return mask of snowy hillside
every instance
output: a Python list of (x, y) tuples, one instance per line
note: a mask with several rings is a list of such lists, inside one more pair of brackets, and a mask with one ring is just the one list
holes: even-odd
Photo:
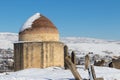
[(90, 52), (94, 52), (92, 53), (102, 55), (104, 56), (106, 55), (113, 56), (120, 56), (120, 45), (119, 41), (110, 41), (99, 39), (89, 38), (75, 37), (64, 37), (66, 38), (62, 38), (61, 41), (68, 45), (69, 49), (69, 50), (73, 51), (72, 50), (76, 52), (78, 54), (84, 54), (82, 53), (86, 54)]
[[(77, 56), (83, 56), (89, 52), (93, 52), (94, 54), (98, 54), (103, 56), (107, 55), (112, 56), (120, 56), (120, 41), (110, 41), (99, 39), (90, 38), (76, 37), (64, 37), (66, 38), (61, 38), (61, 41), (69, 46), (69, 51), (75, 51), (77, 54)], [(0, 73), (0, 80), (74, 80), (74, 78), (70, 70), (64, 70), (63, 68), (55, 67), (49, 67), (51, 68), (41, 69), (36, 68), (21, 70), (22, 71), (12, 72), (4, 73)], [(95, 67), (96, 76), (99, 77), (104, 77), (104, 80), (120, 80), (120, 70), (118, 69), (111, 68), (105, 67)], [(9, 48), (13, 49), (13, 43), (17, 41), (18, 39), (18, 34), (14, 33), (0, 33), (0, 48), (7, 49)], [(87, 79), (89, 78), (88, 72), (86, 71), (84, 71), (84, 66), (78, 66), (77, 71), (78, 69), (78, 71), (82, 77), (82, 78)]]
[(65, 43), (107, 43), (108, 41), (100, 39), (91, 38), (81, 37), (62, 37), (61, 40), (62, 41)]
[[(105, 55), (116, 56), (120, 56), (120, 41), (110, 41), (99, 39), (90, 38), (78, 37), (63, 37), (62, 36), (61, 41), (68, 45), (70, 51), (72, 51), (72, 50), (76, 52), (78, 54), (84, 54), (82, 53), (87, 54), (89, 52), (93, 52), (95, 54)], [(0, 48), (2, 48), (6, 49), (11, 48), (13, 49), (13, 43), (17, 41), (18, 39), (18, 34), (14, 33), (0, 33)]]
[(11, 33), (5, 32), (7, 33), (3, 32), (5, 33), (0, 33), (0, 48), (6, 49), (11, 48), (13, 49), (13, 44), (17, 39), (18, 41), (18, 35), (15, 33)]
[[(74, 80), (74, 78), (70, 70), (65, 70), (61, 68), (57, 67), (48, 67), (50, 68), (42, 69), (34, 68), (22, 70), (20, 71), (7, 73), (7, 75), (4, 73), (0, 74), (0, 80)], [(105, 79), (103, 80), (120, 80), (120, 70), (112, 68), (102, 67), (95, 67), (95, 70), (97, 78), (102, 77)], [(79, 66), (77, 69), (83, 79), (89, 79), (88, 71), (84, 71), (84, 67), (83, 66)]]
[(13, 43), (18, 40), (18, 35), (16, 33), (12, 33), (4, 32), (5, 33), (0, 33), (0, 48), (5, 49), (12, 48), (13, 50)]

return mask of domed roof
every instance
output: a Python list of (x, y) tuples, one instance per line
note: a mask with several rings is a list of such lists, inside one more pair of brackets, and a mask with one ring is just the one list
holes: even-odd
[(36, 14), (29, 18), (24, 24), (19, 33), (19, 41), (58, 41), (59, 39), (59, 33), (57, 29), (51, 21), (47, 18), (39, 13), (36, 13)]

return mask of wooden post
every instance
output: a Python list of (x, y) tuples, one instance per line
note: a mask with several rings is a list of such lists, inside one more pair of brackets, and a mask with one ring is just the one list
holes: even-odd
[(90, 59), (88, 53), (85, 57), (85, 69), (86, 71), (89, 67), (90, 63)]
[(94, 71), (94, 66), (92, 65), (90, 65), (88, 69), (88, 73), (89, 73), (90, 80), (104, 80), (104, 78), (96, 78), (95, 69)]
[(89, 65), (88, 70), (88, 72), (90, 80), (94, 80), (93, 77), (91, 69), (91, 65)]
[(96, 80), (104, 80), (104, 78), (100, 77), (102, 78), (96, 78)]
[(71, 56), (71, 61), (74, 62), (72, 63), (76, 65), (76, 57), (74, 51), (72, 51)]
[(65, 62), (65, 58), (70, 55), (68, 53), (68, 48), (66, 44), (64, 47), (64, 65), (65, 69), (68, 69), (68, 67), (66, 63)]
[(94, 67), (95, 66), (91, 65), (91, 68), (93, 79), (96, 80), (96, 76), (95, 72)]
[(85, 71), (87, 68), (88, 71), (88, 75), (89, 73), (90, 80), (104, 80), (104, 78), (96, 78), (95, 69), (94, 71), (94, 66), (90, 64), (90, 58), (88, 54), (85, 56)]
[(75, 78), (75, 80), (82, 80), (82, 79), (77, 70), (75, 66), (72, 62), (69, 57), (65, 57), (65, 62), (71, 71)]

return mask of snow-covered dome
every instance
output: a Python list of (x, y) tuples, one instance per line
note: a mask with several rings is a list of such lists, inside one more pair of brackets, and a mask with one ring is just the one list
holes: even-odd
[(19, 35), (19, 41), (59, 41), (59, 33), (57, 29), (51, 21), (47, 18), (39, 13), (36, 13), (36, 14), (29, 18), (24, 24), (20, 30)]

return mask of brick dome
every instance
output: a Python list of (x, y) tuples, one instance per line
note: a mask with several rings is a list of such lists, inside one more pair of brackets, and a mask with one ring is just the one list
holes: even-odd
[(36, 13), (36, 14), (29, 18), (25, 23), (21, 29), (19, 33), (19, 41), (59, 41), (59, 33), (57, 29), (54, 25), (49, 19), (42, 15), (38, 13)]

